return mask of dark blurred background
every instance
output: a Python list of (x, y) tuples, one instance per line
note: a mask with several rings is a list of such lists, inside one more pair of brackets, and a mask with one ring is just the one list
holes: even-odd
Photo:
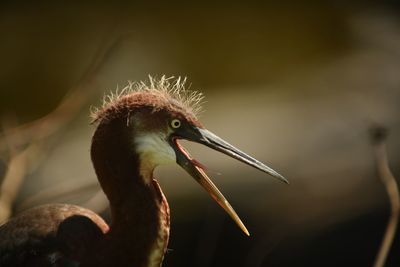
[[(187, 76), (191, 89), (202, 91), (206, 95), (205, 112), (200, 116), (206, 127), (258, 159), (267, 163), (290, 180), (289, 186), (213, 151), (191, 144), (185, 144), (195, 157), (211, 169), (210, 175), (240, 215), (251, 233), (247, 238), (228, 217), (186, 173), (176, 166), (159, 167), (156, 174), (170, 203), (172, 215), (170, 250), (165, 259), (164, 266), (371, 266), (378, 250), (390, 212), (388, 198), (377, 173), (368, 131), (371, 125), (384, 125), (390, 132), (387, 142), (389, 161), (395, 176), (400, 176), (400, 146), (400, 6), (397, 1), (325, 1), (205, 2), (197, 3), (172, 1), (140, 3), (130, 2), (70, 2), (54, 1), (25, 3), (16, 1), (0, 3), (0, 111), (4, 138), (7, 128), (36, 121), (56, 109), (71, 91), (77, 93), (81, 101), (69, 111), (67, 106), (55, 131), (40, 140), (40, 147), (29, 157), (18, 194), (12, 206), (14, 213), (42, 203), (59, 202), (81, 204), (107, 215), (106, 202), (99, 190), (89, 157), (90, 138), (94, 128), (89, 122), (90, 106), (100, 106), (104, 94), (126, 85), (128, 81), (146, 80), (148, 75)], [(386, 266), (399, 266), (400, 239), (396, 237)], [(3, 143), (0, 168), (3, 177), (7, 171), (12, 152)], [(23, 149), (28, 145), (22, 141), (16, 148)]]

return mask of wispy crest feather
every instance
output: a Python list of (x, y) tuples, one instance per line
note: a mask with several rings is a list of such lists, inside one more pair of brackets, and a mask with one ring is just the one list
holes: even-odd
[(102, 107), (92, 109), (91, 116), (94, 122), (98, 121), (106, 117), (107, 110), (118, 105), (121, 100), (127, 97), (134, 97), (135, 94), (140, 93), (148, 93), (156, 96), (166, 103), (177, 104), (183, 108), (188, 113), (194, 117), (198, 116), (202, 110), (202, 106), (204, 98), (204, 95), (200, 92), (189, 90), (186, 87), (187, 79), (180, 76), (176, 78), (173, 76), (167, 78), (164, 74), (160, 79), (150, 76), (147, 83), (143, 81), (137, 82), (128, 81), (128, 85), (121, 89), (117, 88), (116, 91), (104, 96)]

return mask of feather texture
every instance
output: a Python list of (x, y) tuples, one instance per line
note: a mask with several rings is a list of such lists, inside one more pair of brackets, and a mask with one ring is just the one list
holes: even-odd
[(188, 90), (185, 85), (187, 81), (185, 78), (166, 77), (164, 74), (160, 79), (150, 76), (149, 77), (148, 83), (142, 81), (138, 82), (130, 82), (122, 90), (118, 89), (103, 98), (103, 104), (101, 108), (94, 108), (91, 115), (93, 123), (98, 121), (111, 119), (110, 114), (119, 114), (115, 111), (124, 111), (129, 112), (129, 107), (134, 107), (138, 105), (149, 105), (155, 110), (166, 108), (180, 112), (191, 118), (196, 119), (199, 114), (202, 110), (202, 105), (204, 98), (202, 93), (195, 91)]

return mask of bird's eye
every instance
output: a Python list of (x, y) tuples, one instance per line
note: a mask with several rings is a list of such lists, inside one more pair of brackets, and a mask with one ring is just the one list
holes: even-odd
[(175, 129), (179, 128), (181, 125), (181, 121), (177, 119), (173, 119), (171, 122), (171, 127)]

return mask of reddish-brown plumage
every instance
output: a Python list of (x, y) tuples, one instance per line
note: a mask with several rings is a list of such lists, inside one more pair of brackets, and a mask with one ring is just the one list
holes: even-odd
[[(32, 233), (36, 233), (41, 242), (47, 242), (49, 236), (55, 239), (55, 248), (45, 254), (57, 253), (57, 257), (67, 257), (72, 260), (80, 263), (80, 266), (139, 266), (160, 266), (168, 242), (169, 230), (169, 209), (168, 204), (157, 182), (151, 177), (142, 177), (139, 171), (140, 159), (136, 152), (132, 140), (138, 131), (149, 131), (166, 128), (169, 118), (177, 117), (199, 126), (193, 113), (186, 111), (179, 102), (174, 102), (154, 92), (135, 92), (122, 96), (110, 103), (96, 114), (97, 128), (93, 136), (91, 148), (91, 156), (94, 168), (101, 186), (110, 201), (112, 220), (110, 230), (99, 217), (83, 209), (79, 210), (74, 206), (65, 206), (66, 211), (60, 220), (60, 206), (49, 205), (44, 209), (36, 209), (28, 211), (29, 217), (23, 214), (3, 225), (0, 229), (0, 237), (4, 238), (0, 246), (0, 256), (8, 257), (5, 247), (13, 249), (18, 246), (11, 237), (17, 232), (23, 232), (27, 241), (32, 238)], [(133, 118), (145, 121), (145, 117), (152, 118), (144, 124), (134, 127)], [(83, 230), (87, 230), (92, 234), (79, 236)], [(51, 210), (50, 215), (43, 217), (44, 210)], [(73, 218), (70, 216), (86, 216), (85, 218), (77, 217)], [(56, 236), (59, 227), (61, 233)], [(8, 262), (4, 260), (2, 267)], [(53, 263), (58, 265), (61, 260)], [(154, 251), (161, 251), (153, 255)], [(150, 183), (145, 181), (150, 178)], [(53, 266), (51, 262), (48, 266)], [(89, 221), (85, 220), (88, 216)]]
[(153, 174), (154, 168), (161, 164), (176, 162), (192, 176), (232, 218), (245, 233), (250, 234), (227, 200), (204, 172), (204, 167), (195, 160), (177, 143), (177, 139), (185, 139), (200, 143), (246, 163), (283, 181), (288, 182), (282, 176), (262, 163), (251, 157), (202, 127), (195, 115), (201, 95), (193, 93), (186, 95), (181, 80), (177, 79), (174, 84), (169, 84), (169, 79), (163, 77), (158, 81), (150, 78), (150, 87), (143, 84), (131, 84), (125, 89), (126, 93), (111, 97), (101, 110), (94, 114), (94, 121), (98, 124), (92, 139), (91, 152), (91, 159), (100, 184), (110, 203), (111, 215), (111, 224), (109, 228), (102, 219), (91, 211), (71, 205), (49, 205), (30, 210), (16, 217), (0, 227), (0, 266), (76, 266), (85, 267), (92, 266), (101, 267), (106, 266), (157, 267), (161, 265), (168, 243), (170, 222), (168, 204)]
[[(78, 260), (87, 250), (91, 243), (108, 232), (110, 227), (98, 215), (91, 211), (77, 206), (64, 204), (50, 204), (33, 208), (27, 211), (23, 212), (0, 227), (0, 266), (63, 266), (68, 263)], [(77, 247), (76, 237), (79, 237), (79, 241), (80, 247)], [(79, 222), (82, 218), (87, 218), (83, 224)], [(78, 224), (72, 223), (69, 218), (79, 223)], [(66, 229), (68, 232), (59, 231), (61, 228)], [(74, 247), (74, 251), (69, 251), (69, 247)], [(64, 259), (66, 254), (69, 259)], [(65, 233), (73, 233), (71, 236)]]
[(131, 125), (127, 126), (128, 113), (120, 113), (124, 116), (108, 119), (100, 123), (93, 137), (91, 153), (94, 167), (100, 183), (110, 202), (112, 217), (111, 229), (105, 237), (104, 242), (99, 243), (94, 251), (94, 255), (82, 263), (92, 266), (109, 266), (113, 264), (117, 266), (147, 266), (152, 247), (157, 238), (160, 225), (159, 217), (161, 208), (169, 207), (162, 195), (160, 189), (156, 181), (147, 185), (139, 173), (139, 159), (130, 141), (134, 130)]
[[(92, 116), (94, 122), (111, 120), (114, 118), (128, 115), (128, 120), (133, 111), (139, 107), (148, 109), (154, 112), (158, 111), (167, 110), (170, 116), (178, 116), (183, 118), (196, 126), (201, 126), (200, 122), (196, 118), (197, 109), (193, 110), (189, 107), (190, 103), (184, 104), (177, 99), (170, 95), (167, 87), (164, 91), (159, 88), (145, 88), (145, 90), (134, 91), (128, 94), (113, 98), (101, 109), (97, 110)], [(181, 98), (185, 97), (183, 92)], [(202, 99), (200, 94), (199, 96), (200, 100)], [(189, 102), (192, 100), (184, 100)], [(197, 105), (197, 103), (193, 103), (193, 105)]]

